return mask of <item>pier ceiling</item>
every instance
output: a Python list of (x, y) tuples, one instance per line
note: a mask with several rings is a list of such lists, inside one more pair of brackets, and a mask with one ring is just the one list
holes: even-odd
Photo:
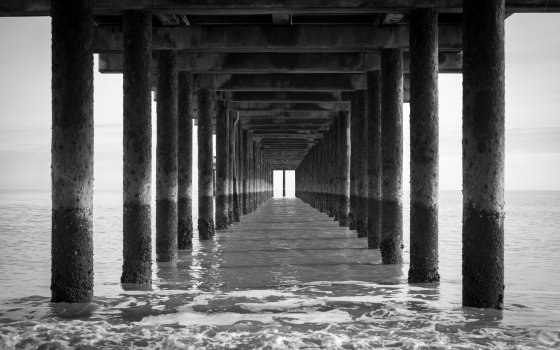
[[(198, 16), (198, 20), (206, 19), (203, 23), (212, 23), (212, 16), (226, 16), (255, 17), (264, 21), (264, 17), (275, 15), (278, 21), (282, 21), (283, 14), (288, 13), (300, 20), (308, 21), (307, 16), (321, 14), (325, 16), (330, 15), (379, 14), (408, 14), (412, 9), (420, 7), (432, 7), (442, 13), (461, 13), (463, 4), (463, 0), (311, 0), (258, 0), (254, 1), (240, 0), (96, 0), (94, 6), (94, 13), (98, 16), (118, 16), (128, 9), (148, 10), (158, 15), (167, 16), (178, 16), (185, 15)], [(7, 16), (50, 16), (51, 0), (7, 0), (0, 3), (0, 15)], [(509, 13), (520, 12), (528, 13), (539, 12), (560, 12), (560, 1), (554, 0), (506, 0), (506, 9)], [(193, 24), (197, 21), (193, 18)]]

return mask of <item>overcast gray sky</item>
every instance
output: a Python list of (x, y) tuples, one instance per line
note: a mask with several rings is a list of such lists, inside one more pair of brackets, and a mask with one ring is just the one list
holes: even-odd
[[(560, 189), (560, 34), (560, 15), (552, 14), (524, 15), (517, 14), (506, 20), (506, 189)], [(0, 189), (50, 189), (50, 139), (51, 135), (50, 52), (50, 18), (0, 18)], [(95, 66), (95, 190), (122, 189), (122, 75), (100, 75)], [(445, 190), (461, 190), (461, 75), (440, 75), (440, 189)], [(405, 125), (405, 191), (408, 187), (408, 121)], [(405, 104), (405, 117), (408, 118), (409, 106)]]

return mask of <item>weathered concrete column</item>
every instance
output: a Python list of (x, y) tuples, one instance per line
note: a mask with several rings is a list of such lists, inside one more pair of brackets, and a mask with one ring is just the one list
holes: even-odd
[(282, 196), (285, 197), (286, 195), (286, 191), (285, 186), (286, 188), (285, 174), (285, 170), (283, 170), (282, 173), (282, 180), (283, 185)]
[(366, 92), (365, 90), (357, 90), (355, 94), (356, 101), (354, 106), (353, 117), (352, 121), (356, 124), (356, 148), (354, 153), (356, 154), (356, 163), (355, 167), (356, 175), (356, 202), (355, 217), (357, 237), (367, 237), (367, 203), (368, 189), (367, 166), (367, 147)]
[(178, 111), (178, 214), (178, 249), (188, 249), (192, 248), (193, 225), (192, 218), (192, 148), (193, 120), (191, 104), (193, 103), (192, 98), (194, 92), (193, 87), (193, 75), (189, 72), (183, 71), (179, 73), (179, 79), (178, 86), (179, 90)]
[(463, 306), (502, 309), (504, 296), (504, 161), (505, 152), (504, 83), (504, 0), (472, 0), (463, 2), (463, 33), (464, 53), (463, 76)]
[(356, 133), (356, 125), (355, 121), (356, 107), (356, 103), (355, 96), (352, 96), (351, 101), (350, 129), (350, 147), (351, 149), (350, 158), (350, 211), (348, 217), (348, 225), (349, 229), (354, 230), (356, 229), (356, 220), (357, 192), (357, 188), (356, 165), (356, 161), (358, 145), (356, 143), (357, 138)]
[(338, 167), (338, 154), (337, 150), (338, 146), (337, 140), (338, 136), (338, 118), (335, 117), (330, 129), (331, 131), (331, 136), (329, 140), (329, 153), (330, 157), (329, 168), (329, 207), (330, 213), (334, 219), (334, 221), (338, 221), (338, 208), (337, 186), (336, 186), (338, 178)]
[(93, 294), (93, 145), (94, 140), (93, 119), (93, 1), (89, 0), (80, 1), (63, 0), (52, 3), (52, 145), (51, 149), (52, 165), (52, 229), (51, 302), (90, 302)]
[(238, 192), (237, 196), (238, 200), (238, 214), (240, 219), (243, 212), (243, 207), (244, 185), (244, 166), (245, 168), (244, 159), (244, 146), (243, 129), (239, 121), (237, 124), (237, 138), (236, 142), (237, 154), (236, 153), (238, 167), (237, 170), (237, 174)]
[(339, 187), (338, 210), (339, 226), (348, 226), (348, 216), (350, 208), (349, 206), (350, 202), (350, 159), (351, 155), (350, 138), (350, 116), (348, 111), (339, 112), (339, 147), (338, 151), (339, 153), (338, 183)]
[(213, 238), (215, 234), (213, 207), (213, 152), (211, 104), (212, 106), (210, 91), (203, 88), (198, 90), (198, 171), (199, 181), (198, 179), (199, 215), (198, 222), (199, 238), (202, 240), (208, 240)]
[[(231, 225), (234, 221), (234, 174), (234, 148), (235, 136), (233, 132), (234, 130), (234, 122), (233, 113), (228, 107), (227, 111), (228, 125), (228, 174), (227, 178), (228, 182), (228, 225)], [(226, 107), (227, 109), (227, 102)]]
[(151, 256), (152, 252), (151, 235), (151, 168), (152, 156), (151, 97), (151, 87), (150, 82), (152, 54), (151, 49), (152, 27), (152, 17), (150, 12), (132, 10), (125, 12), (123, 20), (124, 51), (123, 58), (123, 269), (120, 283), (135, 283), (140, 284), (151, 283)]
[(381, 210), (382, 188), (381, 163), (381, 98), (380, 71), (371, 71), (367, 73), (367, 163), (368, 185), (367, 227), (368, 245), (368, 249), (377, 249), (380, 247), (381, 235)]
[(251, 141), (252, 147), (252, 192), (251, 211), (255, 211), (258, 206), (258, 172), (259, 168), (258, 159), (258, 145), (256, 141)]
[(236, 112), (230, 111), (232, 115), (230, 115), (231, 121), (232, 119), (230, 134), (230, 164), (232, 164), (231, 176), (232, 194), (231, 192), (232, 204), (232, 208), (233, 222), (240, 222), (239, 197), (239, 152), (238, 141), (239, 137), (238, 126), (239, 128)]
[(178, 226), (178, 167), (177, 159), (178, 151), (178, 85), (177, 52), (172, 50), (160, 51), (158, 63), (157, 104), (157, 138), (156, 161), (156, 261), (163, 262), (170, 262), (177, 260), (178, 240), (177, 232)]
[(422, 8), (411, 11), (410, 36), (410, 188), (410, 266), (408, 279), (410, 283), (423, 283), (439, 281), (438, 264), (438, 184), (439, 136), (438, 129), (439, 125), (438, 116), (438, 14), (434, 9)]
[(402, 183), (403, 161), (403, 126), (402, 122), (403, 116), (402, 108), (403, 98), (403, 76), (402, 51), (398, 49), (384, 49), (381, 53), (382, 121), (381, 143), (382, 157), (382, 190), (381, 247), (382, 263), (387, 264), (402, 264), (402, 235), (403, 231), (402, 214)]
[(243, 159), (242, 157), (243, 169), (243, 181), (242, 188), (243, 186), (242, 199), (242, 213), (245, 215), (249, 213), (250, 211), (249, 207), (250, 197), (249, 193), (250, 189), (249, 179), (250, 167), (250, 158), (249, 139), (249, 135), (248, 131), (243, 129), (242, 132), (242, 144), (243, 148), (242, 151)]
[(217, 100), (216, 135), (216, 197), (215, 201), (216, 229), (221, 230), (227, 229), (229, 222), (229, 218), (228, 213), (229, 209), (228, 186), (229, 162), (229, 130), (228, 113), (223, 100)]

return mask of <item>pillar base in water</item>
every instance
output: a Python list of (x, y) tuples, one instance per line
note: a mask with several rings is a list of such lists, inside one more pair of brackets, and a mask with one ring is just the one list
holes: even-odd
[(408, 280), (409, 283), (427, 283), (436, 282), (440, 281), (440, 276), (437, 268), (432, 269), (428, 270), (424, 269), (413, 269), (409, 269)]
[(380, 247), (380, 238), (379, 231), (376, 232), (376, 229), (373, 224), (368, 221), (367, 226), (368, 250), (369, 249), (379, 249)]
[(151, 207), (147, 204), (133, 203), (124, 204), (123, 226), (124, 228), (124, 240), (127, 241), (124, 245), (130, 248), (124, 252), (123, 271), (121, 278), (121, 283), (146, 284), (150, 284), (152, 280), (151, 259), (152, 250), (151, 245)]
[(191, 249), (192, 247), (193, 227), (192, 216), (186, 216), (178, 221), (178, 249)]
[(347, 220), (348, 226), (350, 230), (356, 230), (356, 223), (355, 218), (352, 212), (351, 211), (348, 215)]
[(228, 195), (216, 195), (216, 207), (215, 228), (218, 230), (223, 230), (227, 229), (229, 225), (229, 221), (228, 206), (227, 207), (228, 199)]
[(213, 238), (215, 234), (215, 232), (214, 221), (210, 218), (199, 218), (198, 220), (198, 224), (199, 238), (202, 240), (208, 240)]
[(177, 260), (177, 251), (178, 247), (177, 240), (177, 225), (178, 219), (177, 202), (166, 199), (156, 200), (156, 262), (171, 262)]
[[(468, 206), (464, 210), (463, 227), (463, 305), (471, 307), (503, 309), (504, 295), (504, 272), (503, 268), (504, 258), (503, 248), (504, 244), (504, 218), (503, 213), (494, 213), (482, 210), (478, 210), (472, 206)], [(465, 264), (466, 260), (470, 264)]]
[(70, 303), (91, 302), (93, 294), (93, 230), (92, 216), (90, 212), (80, 209), (52, 210), (52, 266), (51, 289), (52, 295), (51, 302), (66, 302)]
[[(438, 239), (437, 235), (438, 231), (438, 214), (437, 205), (432, 206), (428, 206), (422, 203), (414, 202), (411, 205), (411, 215), (410, 266), (408, 279), (410, 283), (426, 283), (439, 281), (438, 264)], [(413, 240), (412, 233), (416, 234)]]
[(367, 223), (363, 220), (358, 219), (357, 221), (356, 219), (356, 226), (357, 236), (358, 238), (362, 238), (367, 237)]

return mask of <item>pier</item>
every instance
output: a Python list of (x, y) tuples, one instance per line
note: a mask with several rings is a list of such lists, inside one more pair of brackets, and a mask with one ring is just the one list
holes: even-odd
[[(438, 74), (455, 73), (463, 74), (463, 306), (502, 309), (504, 301), (504, 228), (505, 86), (504, 23), (508, 16), (526, 12), (560, 12), (560, 0), (378, 1), (348, 0), (306, 1), (261, 0), (248, 4), (244, 1), (191, 1), (29, 0), (0, 4), (0, 16), (52, 16), (52, 302), (91, 302), (93, 294), (93, 87), (93, 54), (99, 54), (99, 70), (104, 73), (123, 74), (123, 244), (123, 283), (151, 284), (151, 251), (155, 249), (157, 262), (174, 262), (180, 249), (190, 249), (193, 239), (212, 240), (217, 232), (234, 235), (241, 226), (265, 231), (264, 222), (297, 240), (305, 230), (330, 232), (347, 226), (365, 249), (379, 249), (381, 264), (400, 265), (403, 258), (403, 201), (410, 201), (410, 283), (430, 283), (439, 281), (438, 262)], [(281, 169), (285, 196), (285, 170), (295, 170), (297, 199), (273, 199), (273, 173)], [(410, 179), (403, 178), (403, 123), (410, 123)], [(198, 174), (192, 174), (192, 139), (195, 125), (198, 135)], [(198, 176), (198, 208), (192, 206), (192, 178)], [(411, 181), (411, 198), (403, 198), (403, 181)], [(151, 119), (157, 119), (157, 140), (151, 140)], [(157, 102), (157, 115), (151, 114), (152, 92)], [(330, 217), (331, 224), (325, 220), (303, 203)], [(410, 103), (410, 116), (403, 115), (403, 103)], [(152, 189), (152, 167), (156, 167), (156, 188)], [(258, 215), (244, 221), (242, 217), (258, 210)], [(156, 232), (151, 232), (152, 215), (156, 222)], [(156, 247), (151, 247), (151, 236), (156, 235)], [(156, 159), (152, 159), (152, 148), (156, 146)], [(198, 222), (191, 220), (196, 209)]]

